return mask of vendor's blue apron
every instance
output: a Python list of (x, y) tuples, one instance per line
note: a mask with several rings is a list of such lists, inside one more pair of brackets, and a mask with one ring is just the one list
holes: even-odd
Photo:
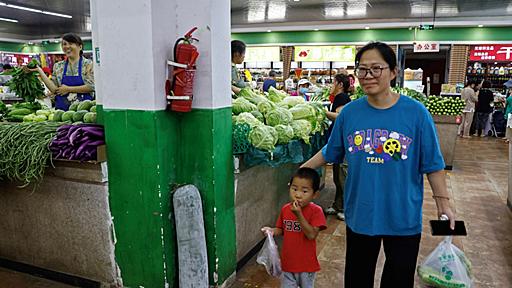
[[(81, 86), (85, 84), (82, 77), (82, 57), (80, 57), (78, 68), (78, 76), (67, 76), (68, 61), (66, 59), (61, 85), (74, 86)], [(55, 98), (55, 108), (60, 109), (66, 111), (69, 109), (70, 104), (71, 104), (67, 98), (69, 94), (64, 95), (57, 95)], [(86, 100), (93, 100), (93, 97), (88, 93), (83, 94), (79, 93), (77, 95), (77, 100), (81, 101)]]

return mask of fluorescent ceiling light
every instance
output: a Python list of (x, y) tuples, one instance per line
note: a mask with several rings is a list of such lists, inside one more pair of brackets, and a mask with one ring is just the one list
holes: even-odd
[(367, 13), (367, 1), (349, 0), (347, 0), (346, 15), (352, 17), (357, 16), (365, 16)]
[(459, 11), (457, 7), (452, 5), (443, 5), (437, 7), (437, 14), (444, 15), (442, 14), (454, 15), (458, 14)]
[(413, 2), (411, 6), (411, 16), (416, 16), (429, 15), (433, 13), (433, 5), (432, 1), (418, 1), (415, 3)]
[(319, 29), (317, 28), (315, 29), (313, 30), (315, 31), (319, 31)]
[(286, 4), (283, 2), (273, 1), (268, 3), (267, 15), (267, 19), (270, 20), (284, 20), (286, 15)]
[(327, 6), (329, 7), (325, 7), (325, 17), (328, 18), (343, 18), (345, 14), (342, 6)]
[(265, 19), (265, 5), (261, 6), (262, 5), (250, 5), (248, 13), (248, 17), (247, 21), (251, 23), (256, 22), (263, 22)]
[(368, 26), (366, 26), (365, 29), (368, 30), (371, 28)]
[(23, 6), (15, 5), (11, 4), (7, 4), (3, 2), (0, 2), (0, 6), (4, 6), (10, 8), (22, 10), (31, 12), (44, 14), (54, 16), (66, 18), (72, 18), (72, 16), (70, 15), (52, 12), (50, 11), (46, 11), (38, 9), (31, 8)]
[(477, 26), (480, 28), (484, 27), (484, 25), (480, 24)]
[(3, 21), (17, 23), (18, 21), (19, 20), (5, 18), (0, 18), (0, 21)]
[(267, 32), (272, 32), (272, 30), (267, 30)]
[(510, 3), (507, 7), (507, 11), (508, 13), (512, 13), (512, 3)]

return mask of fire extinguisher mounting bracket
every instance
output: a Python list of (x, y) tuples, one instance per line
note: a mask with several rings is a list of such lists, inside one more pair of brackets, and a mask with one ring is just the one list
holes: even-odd
[(181, 64), (176, 62), (170, 61), (172, 60), (167, 60), (167, 65), (173, 66), (185, 69), (186, 69), (189, 67), (185, 64)]

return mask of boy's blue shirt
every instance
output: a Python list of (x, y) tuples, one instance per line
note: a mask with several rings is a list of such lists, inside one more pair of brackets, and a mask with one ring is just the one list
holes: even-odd
[(345, 215), (347, 225), (356, 233), (368, 235), (412, 235), (421, 233), (422, 227), (421, 221), (423, 197), (423, 174), (443, 170), (445, 166), (437, 138), (435, 125), (430, 114), (422, 104), (402, 94), (396, 104), (387, 109), (376, 109), (368, 103), (367, 96), (352, 102), (345, 107), (337, 118), (327, 145), (321, 150), (326, 162), (341, 163), (346, 156), (348, 164), (348, 173), (345, 186)]

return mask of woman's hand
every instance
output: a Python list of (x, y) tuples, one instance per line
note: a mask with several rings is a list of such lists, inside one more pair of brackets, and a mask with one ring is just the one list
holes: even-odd
[(33, 72), (44, 73), (42, 70), (42, 68), (38, 66), (34, 68), (28, 68), (27, 66), (23, 66), (22, 68), (25, 73), (29, 73)]
[(55, 94), (60, 95), (65, 95), (70, 93), (71, 92), (71, 88), (69, 86), (65, 85), (62, 85), (56, 89)]

